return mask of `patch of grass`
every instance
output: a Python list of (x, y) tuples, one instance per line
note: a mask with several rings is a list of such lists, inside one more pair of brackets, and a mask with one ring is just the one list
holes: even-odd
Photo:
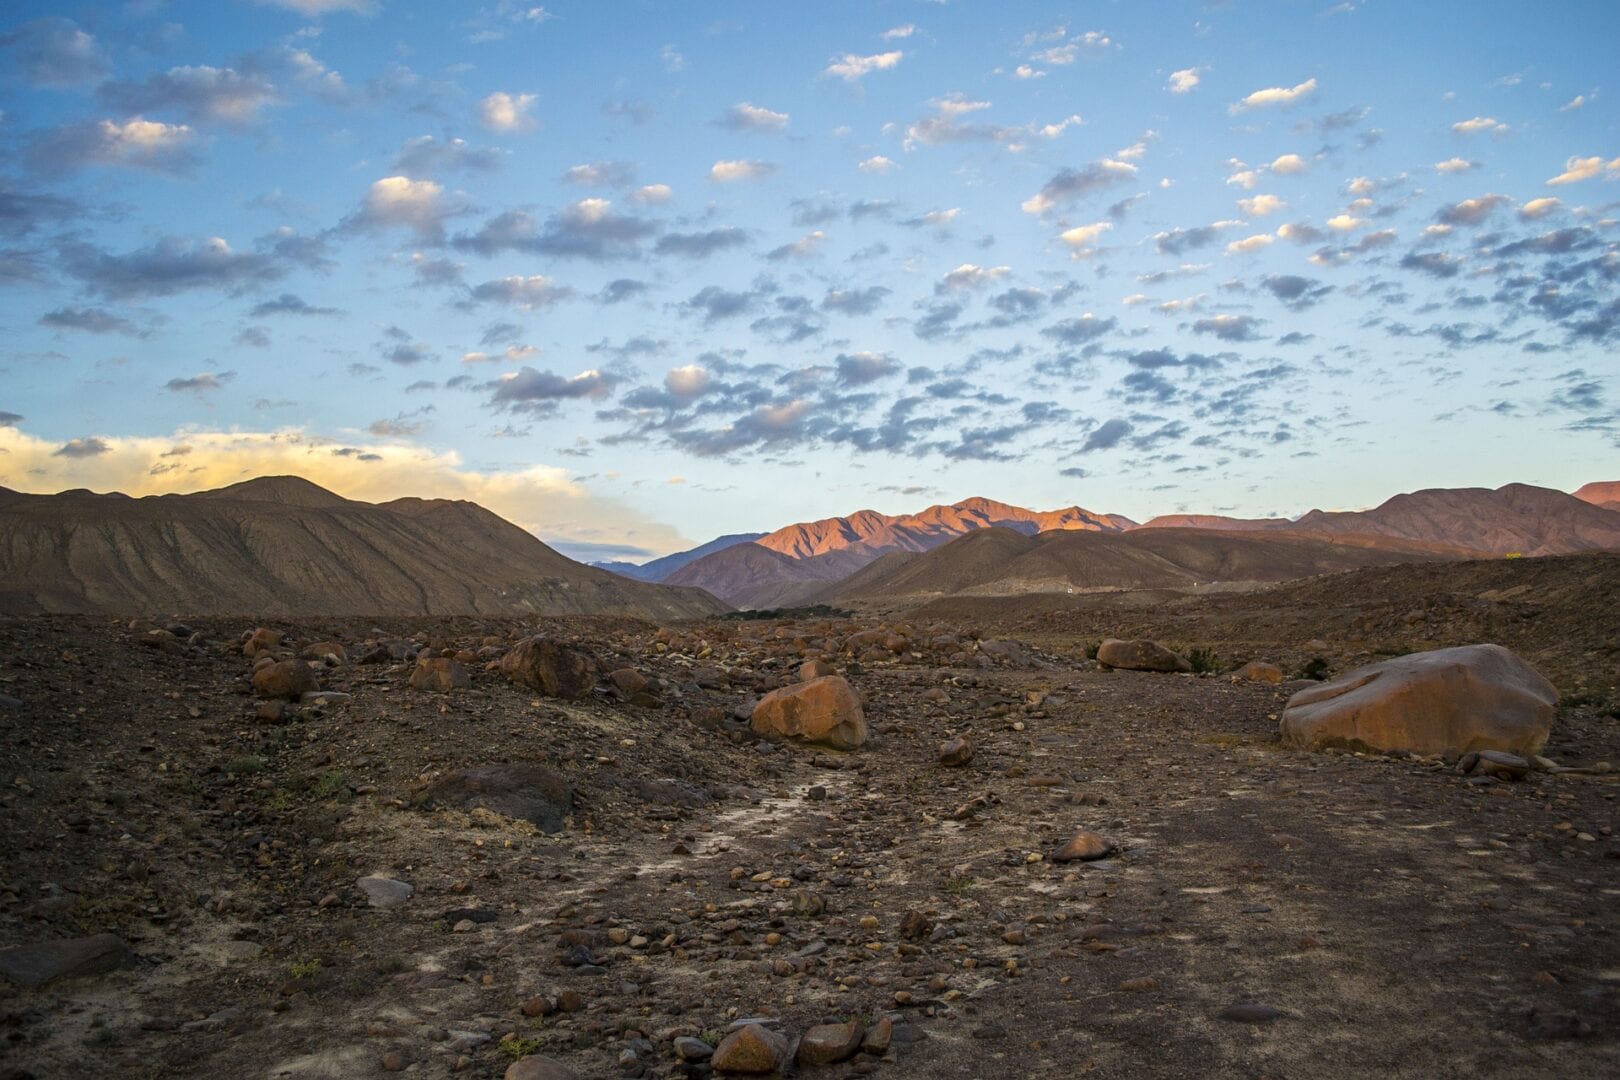
[(234, 775), (248, 775), (260, 773), (267, 767), (268, 763), (264, 757), (257, 755), (243, 755), (231, 759), (225, 763), (224, 770), (228, 773)]
[(942, 884), (941, 889), (948, 894), (959, 896), (965, 893), (977, 880), (971, 876), (947, 878)]
[(289, 975), (295, 979), (307, 979), (319, 974), (322, 969), (322, 962), (318, 957), (294, 962), (289, 965)]
[(310, 787), (310, 794), (317, 799), (331, 799), (347, 792), (345, 772), (339, 770), (334, 770), (321, 775)]
[(291, 792), (284, 789), (278, 789), (267, 797), (262, 804), (263, 809), (274, 812), (282, 812), (292, 809), (295, 804), (295, 799)]
[(1084, 649), (1086, 658), (1090, 660), (1096, 660), (1098, 653), (1100, 650), (1101, 640), (1095, 641), (1088, 641), (1085, 645)]
[(498, 1048), (501, 1052), (514, 1059), (519, 1059), (534, 1054), (541, 1048), (542, 1042), (539, 1038), (525, 1038), (510, 1033), (499, 1042)]
[(706, 1043), (712, 1046), (717, 1046), (725, 1034), (719, 1029), (712, 1028), (703, 1030), (699, 1037)]
[(410, 965), (404, 958), (396, 955), (381, 957), (376, 963), (375, 968), (377, 974), (385, 976), (394, 975), (409, 970)]
[(1213, 650), (1205, 647), (1197, 647), (1187, 651), (1186, 656), (1195, 674), (1215, 673), (1222, 669)]

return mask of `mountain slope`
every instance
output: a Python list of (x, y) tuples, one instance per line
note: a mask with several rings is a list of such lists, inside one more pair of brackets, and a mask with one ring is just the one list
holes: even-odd
[(1620, 511), (1620, 481), (1610, 481), (1606, 482), (1593, 482), (1584, 485), (1573, 493), (1574, 498), (1608, 509)]
[(1187, 589), (1219, 583), (1227, 586), (1285, 580), (1369, 566), (1454, 559), (1467, 554), (1457, 549), (1388, 540), (1349, 542), (1305, 535), (1159, 528), (1116, 533), (1057, 531), (1027, 537), (1000, 528), (967, 535), (925, 554), (902, 559), (892, 557), (813, 596), (813, 601), (834, 603), (884, 599), (1134, 589)]
[(596, 563), (592, 565), (638, 580), (652, 582), (663, 582), (672, 574), (684, 566), (705, 556), (734, 546), (758, 540), (766, 533), (744, 533), (725, 535), (693, 548), (678, 552), (639, 565), (624, 562)]
[(716, 613), (725, 607), (709, 594), (635, 582), (569, 560), (517, 526), (468, 501), (402, 499), (380, 505), (347, 500), (296, 477), (271, 477), (203, 493), (142, 498), (77, 491), (45, 496), (22, 495), (0, 499), (0, 613), (77, 612), (275, 615), (625, 614), (664, 619)]
[(1620, 514), (1556, 490), (1511, 483), (1493, 491), (1485, 488), (1430, 489), (1394, 496), (1373, 510), (1353, 512), (1325, 512), (1315, 509), (1285, 527), (1291, 531), (1327, 535), (1353, 533), (1459, 545), (1485, 553), (1503, 555), (1515, 552), (1528, 556), (1620, 548)]

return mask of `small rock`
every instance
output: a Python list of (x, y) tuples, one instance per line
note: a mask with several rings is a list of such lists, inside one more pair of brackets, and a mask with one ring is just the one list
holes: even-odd
[(1119, 990), (1130, 992), (1139, 992), (1153, 989), (1157, 987), (1156, 980), (1149, 976), (1145, 976), (1123, 980), (1119, 985)]
[(1287, 1015), (1283, 1011), (1267, 1005), (1255, 1003), (1239, 1003), (1224, 1008), (1217, 1014), (1217, 1018), (1225, 1021), (1256, 1024), (1271, 1022)]
[(888, 1017), (882, 1017), (866, 1031), (861, 1043), (861, 1050), (865, 1053), (879, 1057), (883, 1056), (889, 1049), (894, 1031), (894, 1024)]
[(788, 1039), (755, 1022), (728, 1034), (715, 1049), (711, 1062), (715, 1070), (753, 1075), (763, 1075), (777, 1071), (784, 1063), (788, 1049)]
[(682, 1061), (695, 1062), (709, 1061), (715, 1049), (701, 1039), (689, 1036), (680, 1036), (673, 1040), (673, 1048), (675, 1053)]
[(314, 673), (306, 662), (299, 660), (285, 660), (266, 664), (255, 671), (252, 677), (252, 684), (256, 693), (262, 698), (296, 700), (303, 694), (317, 691), (321, 688)]
[(409, 680), (409, 687), (415, 690), (445, 692), (471, 687), (470, 676), (463, 666), (450, 657), (423, 657), (418, 659)]
[(504, 1074), (504, 1080), (577, 1080), (577, 1074), (560, 1063), (553, 1059), (539, 1055), (530, 1055), (522, 1058), (508, 1066)]
[(1116, 850), (1115, 845), (1097, 833), (1089, 830), (1082, 830), (1052, 856), (1053, 862), (1090, 861), (1104, 858)]
[(965, 765), (973, 759), (974, 749), (972, 742), (965, 736), (958, 736), (941, 744), (938, 749), (938, 761), (941, 766), (950, 767), (956, 767)]
[(843, 1061), (851, 1057), (860, 1049), (864, 1033), (863, 1026), (854, 1022), (834, 1024), (823, 1024), (812, 1027), (801, 1036), (795, 1059), (798, 1064), (806, 1066), (826, 1065)]

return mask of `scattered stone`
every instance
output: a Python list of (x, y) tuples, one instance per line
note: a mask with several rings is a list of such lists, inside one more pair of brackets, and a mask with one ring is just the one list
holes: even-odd
[(1472, 751), (1497, 750), (1525, 756), (1539, 752), (1549, 734), (1558, 697), (1556, 689), (1527, 663), (1504, 647), (1484, 644), (1415, 653), (1360, 668), (1323, 685), (1293, 695), (1283, 711), (1280, 724), (1283, 743), (1298, 748), (1345, 747), (1383, 752), (1404, 751), (1422, 754), (1459, 755)]
[(1128, 992), (1140, 992), (1155, 989), (1157, 985), (1156, 980), (1149, 976), (1126, 979), (1119, 984), (1120, 990)]
[(728, 1034), (715, 1049), (710, 1062), (716, 1071), (755, 1075), (763, 1075), (775, 1072), (784, 1064), (788, 1050), (788, 1039), (757, 1023), (751, 1023)]
[(909, 941), (916, 941), (925, 939), (931, 934), (934, 928), (934, 923), (922, 912), (915, 910), (909, 910), (902, 919), (900, 925), (900, 933), (902, 938)]
[(46, 941), (0, 950), (0, 977), (24, 989), (35, 989), (57, 980), (87, 977), (106, 973), (130, 965), (134, 960), (134, 955), (126, 943), (116, 935), (105, 933), (87, 937)]
[(865, 1053), (880, 1057), (888, 1052), (894, 1033), (894, 1023), (887, 1017), (882, 1017), (866, 1030), (861, 1043), (861, 1050)]
[(243, 655), (251, 659), (255, 658), (262, 652), (272, 651), (280, 646), (281, 640), (280, 634), (267, 628), (260, 627), (248, 632), (243, 639), (242, 651)]
[(856, 750), (866, 742), (867, 730), (862, 707), (854, 690), (843, 677), (826, 676), (774, 690), (761, 699), (753, 712), (749, 728), (757, 734), (796, 738), (842, 750)]
[(1115, 844), (1095, 832), (1083, 829), (1051, 856), (1054, 862), (1091, 861), (1104, 858), (1116, 850)]
[(295, 700), (305, 693), (314, 692), (320, 689), (319, 682), (307, 662), (300, 660), (284, 660), (267, 664), (257, 669), (252, 676), (252, 684), (256, 693), (262, 698)]
[(806, 682), (837, 674), (836, 668), (830, 663), (821, 659), (812, 659), (800, 665), (798, 675), (800, 682)]
[(805, 1032), (800, 1039), (795, 1060), (800, 1066), (817, 1066), (841, 1062), (853, 1056), (860, 1048), (865, 1032), (862, 1025), (852, 1021), (844, 1023), (815, 1025)]
[(673, 1040), (673, 1048), (675, 1053), (682, 1061), (693, 1062), (709, 1061), (714, 1052), (714, 1048), (701, 1039), (690, 1036), (679, 1036)]
[(410, 689), (443, 692), (468, 688), (471, 684), (470, 676), (463, 666), (450, 657), (423, 657), (418, 659), (409, 680)]
[(550, 696), (571, 700), (583, 697), (593, 689), (597, 681), (597, 666), (594, 657), (584, 650), (540, 636), (531, 636), (516, 643), (499, 661), (499, 670), (508, 680)]
[(1464, 755), (1458, 764), (1458, 772), (1467, 775), (1482, 775), (1504, 780), (1517, 781), (1525, 779), (1529, 774), (1531, 766), (1529, 761), (1517, 755), (1495, 750), (1472, 751)]
[(938, 751), (938, 761), (941, 766), (950, 767), (958, 767), (968, 764), (974, 756), (974, 747), (971, 741), (965, 736), (958, 736), (940, 744)]
[(1133, 640), (1107, 639), (1100, 644), (1096, 659), (1103, 668), (1115, 668), (1140, 671), (1180, 673), (1192, 672), (1192, 665), (1186, 658), (1155, 641), (1143, 639)]
[(413, 801), (422, 808), (443, 805), (469, 810), (479, 808), (510, 818), (528, 821), (547, 834), (560, 832), (572, 807), (572, 793), (566, 780), (559, 773), (542, 766), (518, 763), (478, 766), (448, 774), (417, 792)]
[(621, 667), (611, 672), (608, 677), (610, 682), (623, 694), (627, 696), (633, 696), (646, 690), (650, 684), (648, 678), (636, 669), (629, 667)]
[(383, 909), (395, 908), (405, 903), (415, 891), (415, 887), (405, 882), (378, 875), (372, 875), (356, 880), (356, 887), (367, 896), (372, 907)]

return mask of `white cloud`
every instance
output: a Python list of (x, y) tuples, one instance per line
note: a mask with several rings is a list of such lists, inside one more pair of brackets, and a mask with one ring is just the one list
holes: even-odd
[(1456, 133), (1466, 135), (1482, 133), (1499, 134), (1506, 133), (1509, 129), (1507, 125), (1491, 117), (1477, 116), (1473, 118), (1457, 122), (1451, 125), (1451, 130)]
[(1008, 265), (988, 268), (965, 262), (943, 276), (941, 283), (941, 288), (952, 291), (965, 291), (982, 287), (1010, 274), (1011, 269)]
[(1191, 67), (1172, 72), (1169, 78), (1168, 88), (1171, 93), (1178, 94), (1186, 94), (1199, 85), (1201, 73), (1206, 69), (1200, 67)]
[(1585, 181), (1606, 173), (1606, 179), (1613, 179), (1620, 175), (1620, 157), (1605, 162), (1599, 157), (1571, 157), (1566, 160), (1564, 172), (1546, 181), (1548, 185), (1561, 185)]
[(837, 77), (849, 82), (855, 82), (871, 72), (891, 69), (898, 65), (904, 55), (902, 51), (897, 50), (863, 57), (849, 52), (834, 59), (824, 71), (824, 75)]
[(629, 196), (630, 201), (640, 204), (649, 205), (666, 203), (672, 198), (672, 188), (666, 184), (652, 184), (643, 186), (632, 192)]
[(1136, 306), (1148, 302), (1149, 298), (1145, 294), (1139, 293), (1134, 293), (1123, 298), (1121, 302), (1124, 307)]
[(1346, 189), (1349, 194), (1359, 196), (1367, 195), (1376, 190), (1377, 184), (1368, 177), (1356, 177), (1349, 182)]
[(283, 8), (307, 16), (317, 16), (331, 12), (347, 11), (362, 14), (370, 14), (376, 7), (375, 0), (256, 0), (263, 6), (273, 6)]
[(888, 29), (881, 34), (880, 38), (885, 41), (900, 40), (910, 38), (916, 32), (917, 28), (914, 24), (904, 24)]
[(1260, 250), (1272, 244), (1275, 238), (1268, 233), (1254, 234), (1244, 239), (1230, 242), (1225, 249), (1230, 254), (1245, 254)]
[(856, 167), (861, 171), (874, 174), (883, 174), (894, 168), (895, 164), (892, 160), (882, 155), (876, 155), (860, 161)]
[(573, 295), (573, 290), (544, 275), (521, 276), (513, 275), (483, 283), (474, 290), (474, 296), (478, 299), (494, 300), (512, 304), (528, 310), (548, 308)]
[[(1061, 121), (1054, 123), (1049, 123), (1035, 129), (1035, 134), (1048, 139), (1056, 138), (1071, 126), (1078, 126), (1085, 123), (1079, 114), (1072, 114)], [(1125, 157), (1129, 150), (1121, 152), (1120, 157)]]
[(712, 379), (708, 371), (700, 365), (690, 364), (668, 370), (664, 382), (666, 391), (676, 397), (688, 399), (700, 396), (706, 392), (712, 384)]
[(779, 132), (785, 130), (790, 120), (789, 114), (775, 111), (743, 101), (727, 111), (724, 121), (725, 125), (735, 130), (762, 132)]
[(1533, 220), (1541, 218), (1562, 208), (1562, 201), (1555, 197), (1541, 197), (1527, 202), (1519, 209), (1518, 216), (1525, 220)]
[(1330, 228), (1339, 231), (1351, 231), (1366, 226), (1366, 221), (1346, 213), (1341, 213), (1327, 220), (1325, 224)]
[(951, 224), (962, 212), (960, 207), (954, 207), (946, 209), (935, 210), (924, 213), (921, 217), (923, 223), (939, 228), (943, 228)]
[(365, 195), (362, 218), (368, 225), (399, 226), (411, 228), (425, 235), (436, 234), (445, 216), (442, 185), (432, 180), (417, 180), (401, 176), (389, 176), (373, 182)]
[(1314, 93), (1317, 88), (1317, 82), (1314, 77), (1292, 87), (1272, 87), (1254, 91), (1232, 106), (1231, 111), (1238, 112), (1252, 108), (1290, 105)]
[(1092, 254), (1097, 241), (1103, 234), (1113, 228), (1112, 222), (1098, 222), (1093, 224), (1076, 226), (1061, 233), (1059, 238), (1071, 247), (1076, 257)]
[(1267, 194), (1262, 194), (1254, 197), (1239, 200), (1238, 205), (1245, 215), (1252, 217), (1264, 216), (1278, 211), (1285, 208), (1286, 204), (1275, 195)]
[(721, 160), (714, 163), (710, 171), (711, 181), (722, 183), (757, 180), (776, 172), (776, 166), (768, 162), (743, 160)]
[(664, 66), (666, 71), (673, 74), (683, 71), (685, 67), (685, 58), (673, 44), (664, 44), (660, 51), (660, 59)]
[(1476, 167), (1476, 163), (1459, 157), (1453, 157), (1443, 161), (1436, 163), (1434, 167), (1437, 172), (1444, 174), (1454, 174), (1468, 171)]
[(1289, 153), (1277, 157), (1269, 167), (1272, 172), (1284, 175), (1294, 175), (1304, 173), (1308, 167), (1307, 162), (1298, 154)]
[(1578, 94), (1558, 110), (1561, 112), (1566, 112), (1575, 110), (1584, 107), (1590, 100), (1584, 95)]
[(1258, 183), (1261, 174), (1256, 170), (1244, 169), (1230, 175), (1225, 182), (1229, 185), (1240, 186), (1246, 190), (1252, 190)]
[(1047, 73), (1044, 71), (1036, 69), (1026, 64), (1020, 64), (1013, 72), (1014, 77), (1021, 80), (1031, 80), (1045, 77)]
[(479, 113), (483, 123), (492, 130), (504, 132), (518, 132), (532, 130), (536, 124), (532, 113), (538, 98), (533, 94), (513, 94), (498, 91), (486, 96), (479, 104)]
[[(470, 500), (552, 542), (626, 542), (644, 550), (677, 550), (690, 544), (674, 529), (570, 480), (572, 470), (542, 464), (511, 472), (483, 472), (470, 468), (455, 451), (435, 451), (398, 439), (337, 440), (296, 428), (262, 432), (182, 430), (169, 437), (99, 436), (104, 451), (83, 456), (55, 455), (60, 444), (35, 438), (14, 428), (0, 428), (0, 485), (38, 494), (82, 487), (103, 491), (117, 490), (136, 497), (216, 488), (258, 476), (296, 474), (350, 499), (383, 502), (407, 496)], [(172, 453), (178, 445), (188, 448), (182, 456)]]

